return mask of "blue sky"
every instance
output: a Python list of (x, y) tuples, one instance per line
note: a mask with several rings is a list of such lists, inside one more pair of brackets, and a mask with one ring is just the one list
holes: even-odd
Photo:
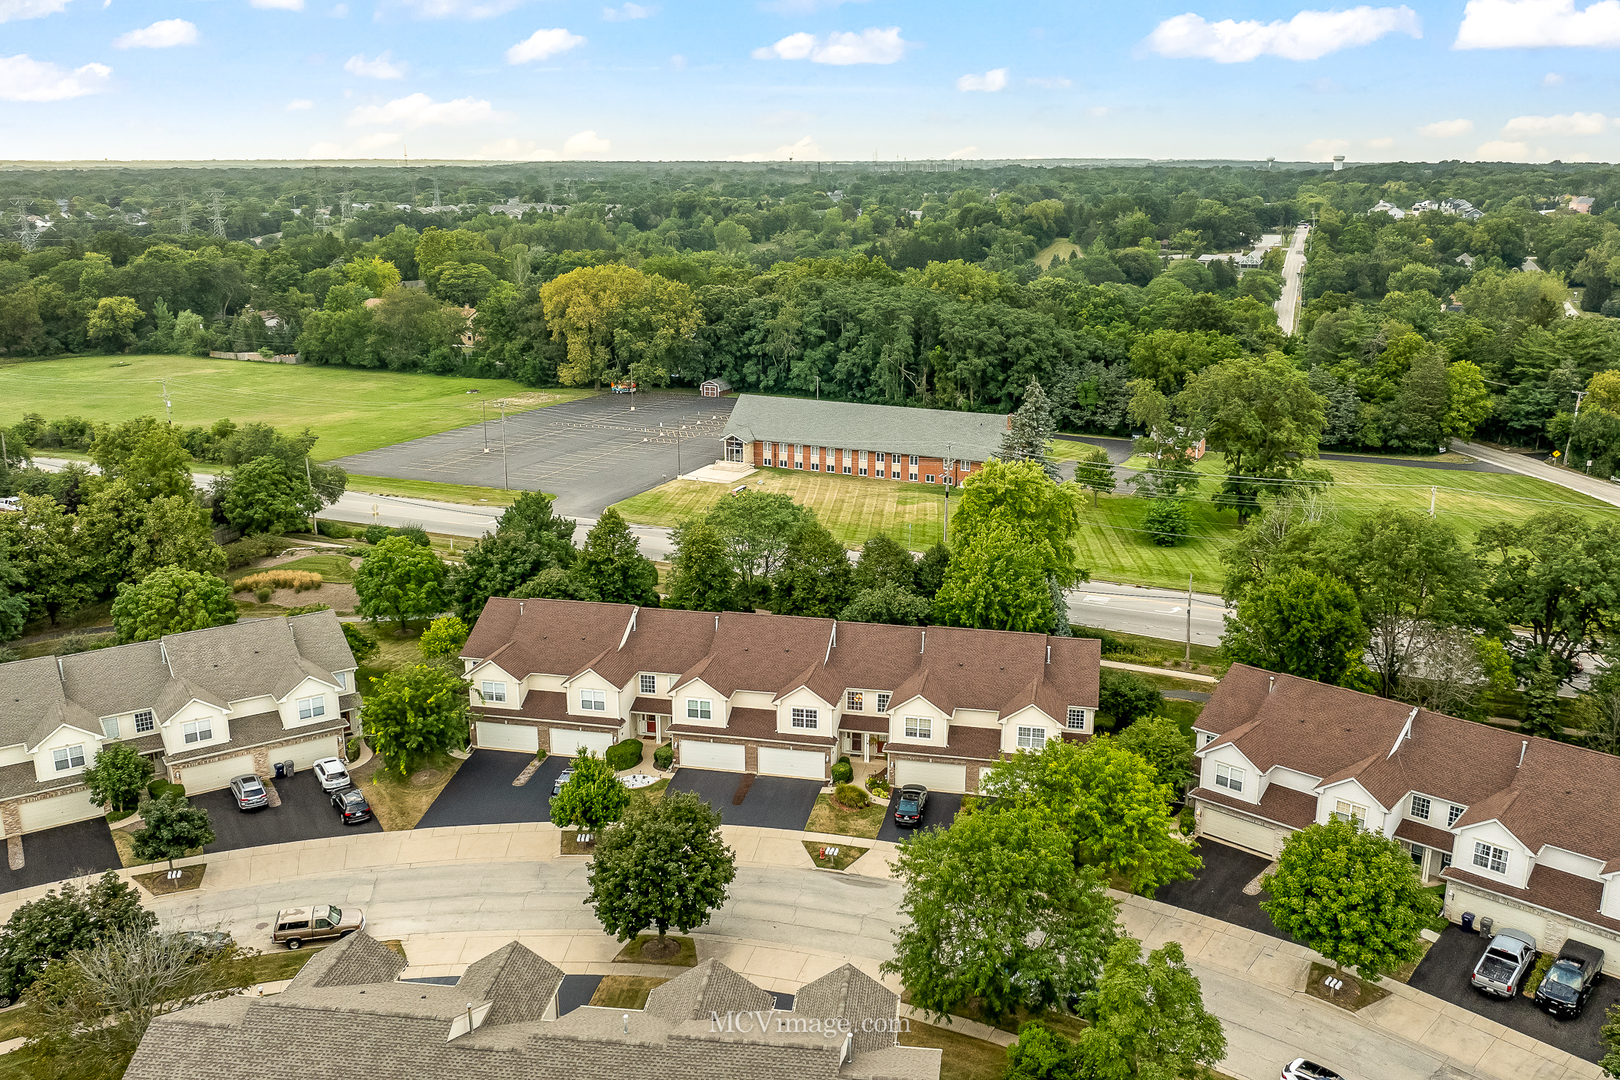
[(1278, 0), (1146, 0), (1142, 3), (760, 0), (581, 3), (570, 0), (0, 0), (0, 155), (13, 159), (410, 158), (607, 159), (1106, 157), (1110, 156), (1384, 160), (1617, 160), (1620, 148), (1620, 0), (1470, 0), (1437, 4), (1311, 8)]

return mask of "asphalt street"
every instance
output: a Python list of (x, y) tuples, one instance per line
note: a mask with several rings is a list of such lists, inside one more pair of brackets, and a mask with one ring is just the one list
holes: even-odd
[(1284, 261), (1283, 290), (1276, 306), (1279, 327), (1286, 334), (1292, 333), (1297, 322), (1300, 305), (1302, 274), (1305, 262), (1305, 246), (1309, 230), (1308, 226), (1301, 224), (1296, 229)]
[[(1182, 642), (1188, 636), (1188, 593), (1101, 581), (1092, 581), (1068, 593), (1070, 619), (1074, 624)], [(1220, 596), (1195, 592), (1191, 596), (1191, 639), (1194, 644), (1217, 646), (1224, 631), (1224, 619), (1228, 609)]]

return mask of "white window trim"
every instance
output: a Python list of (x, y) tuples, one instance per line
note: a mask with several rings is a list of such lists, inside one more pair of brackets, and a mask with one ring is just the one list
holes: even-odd
[(1466, 808), (1456, 804), (1450, 804), (1448, 811), (1448, 820), (1447, 827), (1449, 828), (1455, 825), (1456, 821), (1466, 812)]
[(326, 715), (324, 694), (297, 699), (298, 719), (305, 720), (317, 719)]
[(926, 717), (905, 717), (905, 737), (909, 739), (931, 739), (932, 718)]
[[(84, 743), (63, 747), (53, 748), (53, 762), (56, 772), (65, 772), (84, 768), (86, 763)], [(76, 753), (78, 760), (76, 765), (73, 760)]]
[(580, 705), (581, 711), (590, 712), (606, 712), (606, 696), (604, 691), (596, 689), (580, 689)]
[(343, 671), (333, 673), (337, 682), (338, 689), (347, 690), (348, 686), (348, 673)]
[(1368, 813), (1368, 807), (1342, 799), (1336, 799), (1335, 808), (1331, 816), (1338, 819), (1350, 821), (1360, 827), (1365, 827)]
[(484, 703), (506, 703), (506, 685), (503, 681), (489, 680), (482, 680), (480, 688), (480, 694)]
[[(1474, 845), (1473, 858), (1473, 868), (1487, 870), (1492, 873), (1505, 876), (1511, 864), (1511, 852), (1507, 849), (1499, 847), (1484, 841), (1476, 841)], [(1501, 866), (1499, 870), (1494, 864), (1499, 853)]]
[(656, 693), (656, 675), (650, 675), (644, 674), (639, 676), (638, 685), (641, 694), (652, 694)]
[[(134, 715), (134, 726), (137, 734), (148, 734), (156, 729), (155, 714), (152, 710), (139, 710)], [(143, 726), (143, 716), (145, 721)]]
[[(1429, 821), (1432, 815), (1432, 801), (1426, 796), (1414, 793), (1411, 797), (1409, 808), (1410, 815), (1414, 820)], [(1423, 805), (1421, 813), (1419, 811), (1419, 802)]]
[(114, 740), (119, 739), (121, 734), (120, 719), (118, 716), (101, 717), (101, 722), (103, 729), (103, 733), (106, 738)]
[(1245, 770), (1222, 762), (1217, 762), (1215, 770), (1215, 785), (1238, 793), (1244, 790)]
[(184, 723), (182, 731), (183, 740), (186, 745), (211, 741), (213, 737), (212, 728), (212, 720), (211, 718)]
[(712, 719), (712, 699), (699, 699), (687, 698), (686, 703), (686, 715), (688, 719), (700, 719), (705, 720)]
[(1084, 730), (1086, 719), (1085, 709), (1081, 707), (1069, 706), (1066, 713), (1066, 725), (1069, 730)]
[(880, 714), (888, 713), (892, 698), (892, 694), (885, 692), (878, 692), (876, 695), (876, 712)]
[(1045, 727), (1020, 725), (1017, 729), (1016, 744), (1020, 749), (1026, 749), (1039, 750), (1044, 749), (1047, 739), (1047, 733)]
[(790, 709), (790, 724), (792, 728), (803, 730), (819, 730), (819, 710), (815, 708), (807, 708), (795, 707)]
[(852, 690), (846, 690), (845, 701), (845, 712), (864, 712), (864, 691)]

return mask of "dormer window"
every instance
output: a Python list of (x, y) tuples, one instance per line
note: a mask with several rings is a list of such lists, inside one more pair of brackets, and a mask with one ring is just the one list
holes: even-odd
[(483, 699), (486, 703), (504, 703), (506, 699), (506, 684), (500, 681), (484, 680), (481, 684), (480, 692)]
[(1447, 821), (1447, 828), (1452, 827), (1465, 811), (1465, 807), (1458, 805), (1452, 804), (1449, 809)]
[(107, 739), (118, 739), (120, 735), (120, 725), (118, 716), (111, 716), (101, 718), (104, 735)]
[(299, 719), (307, 720), (321, 717), (325, 715), (325, 698), (323, 694), (306, 698), (302, 698), (297, 701)]
[(336, 685), (343, 690), (347, 690), (348, 686), (348, 676), (347, 672), (335, 672)]
[(1070, 706), (1067, 710), (1066, 725), (1069, 730), (1083, 730), (1085, 726), (1085, 711), (1083, 707)]
[(656, 694), (656, 675), (648, 674), (642, 674), (639, 678), (639, 688), (641, 694)]
[(856, 690), (848, 690), (846, 693), (846, 711), (860, 712), (864, 710), (864, 696), (862, 691)]
[(886, 692), (880, 692), (876, 694), (876, 711), (881, 714), (888, 712), (891, 698), (891, 694)]
[(790, 720), (792, 728), (814, 730), (818, 728), (818, 710), (814, 708), (792, 708)]
[(155, 717), (153, 712), (149, 710), (142, 710), (134, 714), (135, 731), (139, 734), (151, 733), (155, 729)]
[(1510, 853), (1505, 849), (1481, 842), (1476, 842), (1474, 846), (1473, 863), (1475, 867), (1486, 869), (1498, 874), (1507, 874)]
[(580, 706), (582, 711), (606, 712), (605, 692), (601, 690), (582, 689), (580, 695)]
[(59, 772), (83, 768), (85, 764), (84, 744), (78, 744), (74, 746), (54, 748), (53, 755), (55, 770)]
[(1431, 814), (1431, 800), (1425, 796), (1414, 794), (1411, 798), (1411, 816), (1415, 819), (1429, 821)]
[(190, 744), (207, 741), (212, 738), (211, 722), (210, 718), (186, 723), (183, 726), (183, 739), (186, 744)]

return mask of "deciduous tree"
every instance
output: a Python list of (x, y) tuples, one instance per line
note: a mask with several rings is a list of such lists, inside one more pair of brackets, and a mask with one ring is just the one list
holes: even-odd
[(1169, 787), (1173, 798), (1178, 799), (1192, 783), (1196, 776), (1194, 769), (1194, 740), (1173, 718), (1152, 716), (1136, 720), (1115, 737), (1116, 746), (1137, 754), (1153, 766), (1156, 781)]
[(117, 811), (134, 810), (153, 773), (152, 761), (126, 742), (113, 742), (103, 746), (98, 750), (92, 763), (81, 775), (81, 780), (93, 801)]
[(166, 635), (233, 623), (238, 619), (229, 584), (218, 577), (176, 567), (165, 567), (151, 572), (137, 584), (121, 583), (112, 607), (112, 615), (120, 643), (155, 640)]
[(813, 511), (806, 510), (798, 531), (788, 546), (772, 584), (771, 609), (778, 614), (836, 618), (853, 597), (852, 570), (846, 549), (817, 519)]
[(87, 326), (88, 337), (110, 353), (134, 343), (136, 339), (134, 327), (145, 315), (134, 300), (126, 296), (110, 296), (100, 299), (90, 313)]
[(667, 606), (692, 610), (721, 611), (736, 610), (738, 603), (738, 577), (729, 558), (725, 543), (716, 529), (705, 518), (692, 518), (673, 529), (675, 549), (666, 602)]
[(989, 1016), (1000, 1017), (1019, 1009), (1041, 1010), (1092, 992), (1104, 959), (1118, 935), (1114, 902), (1107, 896), (1100, 871), (1075, 866), (1071, 837), (1040, 808), (1020, 806), (962, 816), (950, 828), (924, 830), (899, 848), (895, 871), (905, 887), (900, 907), (906, 922), (896, 933), (894, 956), (882, 965), (883, 972), (899, 976), (915, 1007), (940, 1017), (976, 998)]
[(158, 798), (143, 800), (138, 809), (145, 826), (131, 836), (135, 857), (148, 861), (167, 860), (171, 870), (175, 858), (182, 857), (213, 842), (216, 838), (206, 809), (193, 805), (176, 790), (170, 790)]
[(941, 625), (1048, 633), (1053, 629), (1053, 605), (1043, 556), (1011, 523), (998, 522), (976, 529), (967, 540), (959, 539), (947, 573), (933, 604), (933, 620)]
[(891, 585), (909, 589), (914, 585), (917, 565), (910, 552), (886, 535), (878, 534), (869, 538), (862, 547), (860, 555), (855, 564), (853, 583), (860, 590), (880, 588)]
[(265, 456), (238, 465), (232, 471), (221, 506), (225, 518), (233, 527), (245, 533), (279, 533), (309, 527), (311, 518), (324, 504), (304, 475), (277, 457)]
[(932, 613), (932, 602), (908, 589), (894, 585), (880, 586), (859, 591), (838, 617), (845, 621), (918, 626), (928, 622)]
[(445, 568), (443, 561), (431, 548), (420, 547), (404, 536), (392, 536), (381, 541), (365, 554), (355, 576), (355, 587), (359, 600), (358, 613), (371, 620), (392, 619), (402, 632), (410, 620), (430, 617), (444, 610), (446, 603), (444, 590)]
[(1368, 636), (1354, 593), (1343, 581), (1304, 570), (1295, 570), (1270, 579), (1239, 599), (1235, 614), (1229, 616), (1220, 650), (1231, 660), (1336, 685), (1356, 685)]
[(576, 559), (573, 572), (592, 589), (601, 601), (649, 606), (658, 606), (657, 569), (639, 550), (639, 542), (617, 509), (610, 507), (603, 511), (596, 524), (590, 529)]
[(388, 768), (406, 777), (421, 760), (435, 754), (467, 746), (471, 717), (468, 684), (460, 675), (441, 665), (420, 664), (396, 669), (373, 680), (362, 715), (365, 737), (375, 752), (382, 757)]
[(1097, 506), (1100, 493), (1112, 493), (1116, 486), (1115, 472), (1108, 452), (1101, 447), (1092, 447), (1076, 463), (1075, 482), (1092, 491), (1093, 497), (1093, 508)]
[(1439, 899), (1422, 888), (1410, 856), (1395, 841), (1351, 821), (1337, 818), (1290, 834), (1279, 856), (1276, 870), (1263, 876), (1261, 886), (1271, 896), (1260, 905), (1283, 935), (1299, 940), (1334, 964), (1336, 973), (1352, 967), (1363, 980), (1372, 982), (1422, 954), (1418, 931), (1438, 913)]
[(1200, 982), (1187, 965), (1181, 944), (1172, 940), (1143, 959), (1141, 942), (1129, 937), (1118, 940), (1110, 951), (1095, 995), (1084, 1010), (1091, 1024), (1076, 1038), (1076, 1057), (1087, 1080), (1162, 1080), (1195, 1076), (1219, 1063), (1226, 1055), (1226, 1042), (1220, 1021), (1204, 1007)]
[(445, 616), (433, 620), (423, 634), (418, 644), (423, 656), (429, 660), (453, 662), (460, 652), (470, 632), (466, 623), (456, 616)]
[(600, 757), (583, 748), (570, 765), (572, 774), (550, 802), (551, 820), (561, 826), (573, 826), (584, 832), (596, 833), (622, 817), (632, 798), (630, 790), (617, 778), (613, 769)]
[(143, 907), (138, 889), (120, 879), (116, 873), (110, 871), (82, 885), (72, 881), (14, 909), (0, 933), (0, 998), (10, 1002), (28, 988), (48, 964), (125, 929), (147, 933), (157, 925), (157, 916)]

